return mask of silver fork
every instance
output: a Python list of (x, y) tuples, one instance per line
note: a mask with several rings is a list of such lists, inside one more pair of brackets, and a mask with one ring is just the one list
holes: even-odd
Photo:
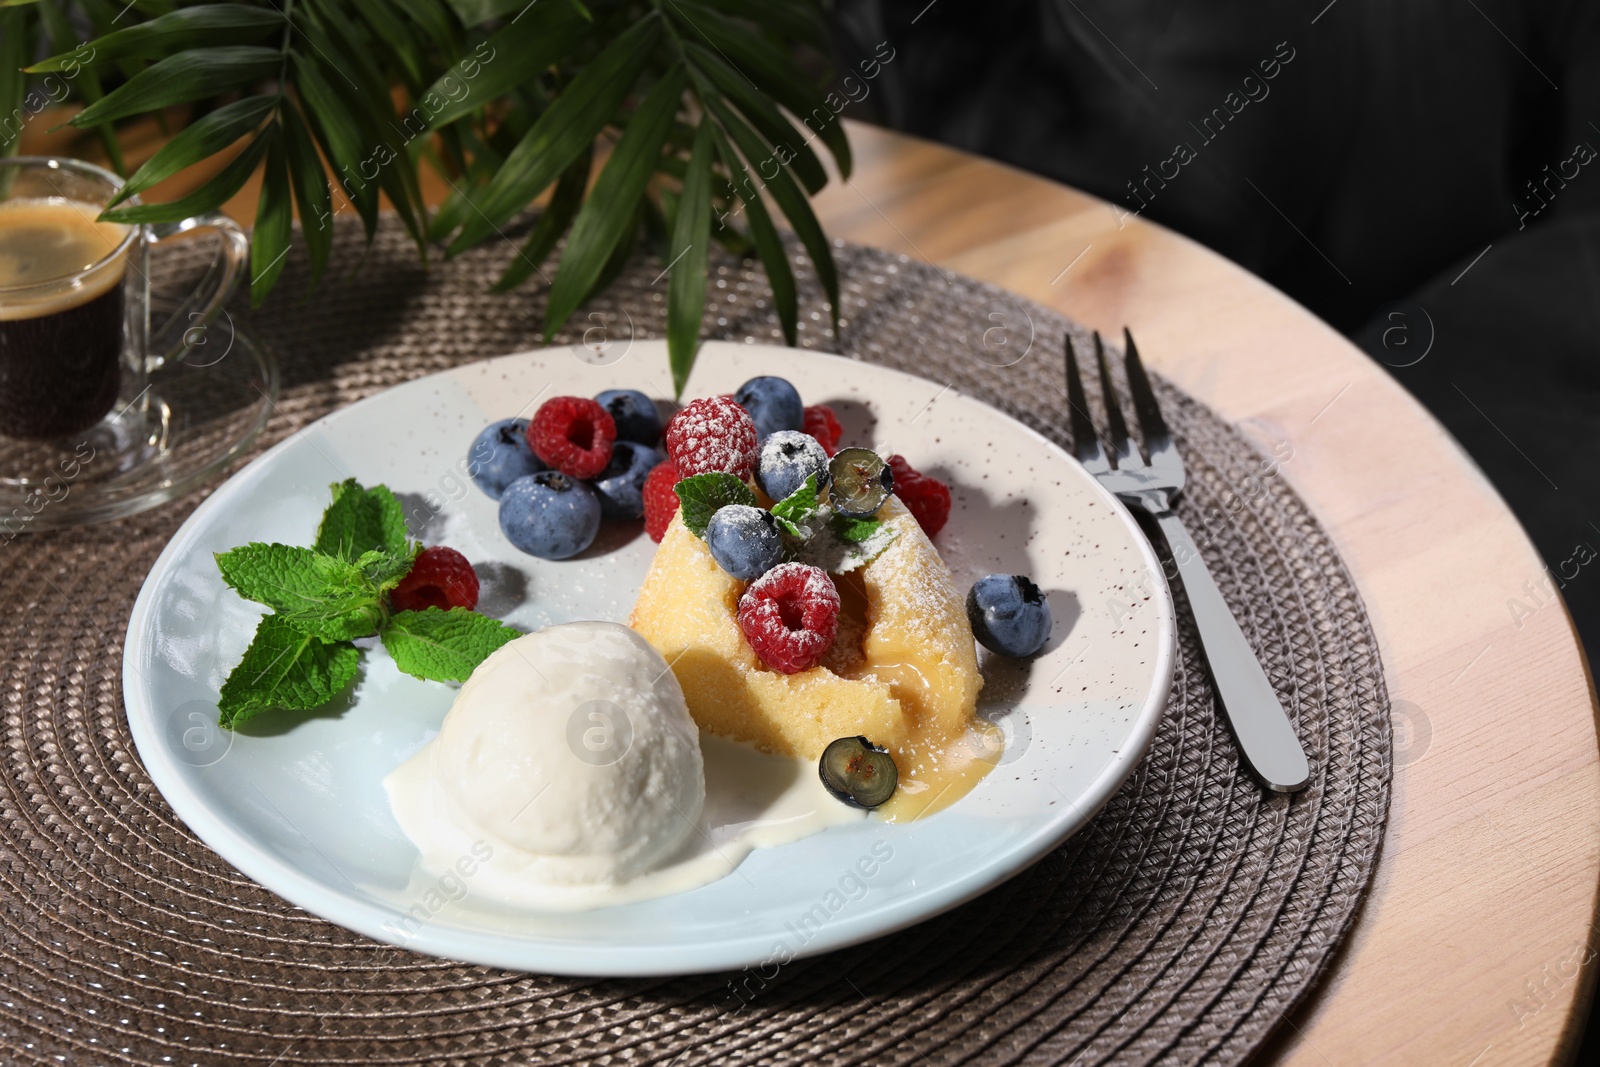
[(1093, 336), (1112, 449), (1109, 457), (1088, 412), (1074, 348), (1068, 336), (1065, 355), (1071, 425), (1076, 459), (1105, 487), (1125, 503), (1149, 513), (1169, 545), (1189, 601), (1216, 690), (1247, 763), (1270, 790), (1287, 793), (1303, 789), (1309, 782), (1309, 765), (1302, 746), (1265, 673), (1201, 557), (1189, 533), (1171, 507), (1186, 483), (1184, 469), (1129, 331), (1125, 330), (1125, 363), (1131, 396), (1149, 456), (1148, 464), (1128, 432), (1099, 333)]

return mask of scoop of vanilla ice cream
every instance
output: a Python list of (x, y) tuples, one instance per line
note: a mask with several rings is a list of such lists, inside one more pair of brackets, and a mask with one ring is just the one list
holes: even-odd
[(660, 654), (630, 627), (608, 622), (577, 622), (549, 627), (510, 642), (485, 659), (460, 690), (442, 726), (433, 763), (435, 795), (453, 821), (476, 829), (493, 841), (532, 854), (529, 873), (549, 882), (573, 884), (620, 881), (644, 872), (676, 852), (695, 829), (705, 798), (705, 779), (697, 731), (676, 678)]

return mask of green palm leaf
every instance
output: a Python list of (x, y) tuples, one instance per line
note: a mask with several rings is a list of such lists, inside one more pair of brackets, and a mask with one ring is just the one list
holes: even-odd
[(829, 44), (828, 27), (817, 4), (792, 0), (696, 0), (700, 5), (717, 9), (725, 13), (746, 19), (758, 25), (769, 26), (778, 33), (802, 42), (822, 51), (828, 50)]
[(507, 291), (521, 285), (543, 264), (571, 223), (580, 206), (592, 166), (592, 151), (583, 153), (568, 169), (557, 183), (549, 203), (539, 217), (519, 254), (493, 288), (497, 291)]
[(245, 97), (207, 114), (181, 131), (135, 172), (111, 202), (112, 206), (147, 189), (186, 168), (221, 151), (256, 129), (277, 104), (279, 97), (272, 95)]
[(461, 34), (458, 21), (447, 7), (431, 0), (395, 0), (404, 17), (416, 26), (431, 45), (445, 55), (453, 55), (461, 50)]
[(776, 152), (780, 148), (789, 156), (796, 175), (809, 192), (815, 194), (827, 184), (828, 177), (820, 161), (808, 144), (806, 139), (768, 98), (761, 96), (747, 80), (711, 51), (689, 41), (685, 50), (718, 90), (733, 103)]
[[(759, 192), (759, 186), (720, 130), (714, 130), (718, 151), (729, 174), (735, 176), (732, 184), (742, 202), (749, 221), (750, 236), (774, 294), (774, 304), (787, 344), (794, 345), (797, 340), (797, 287), (787, 252)], [(719, 220), (717, 225), (726, 225), (725, 220)]]
[(21, 68), (29, 60), (34, 36), (32, 32), (32, 12), (20, 9), (0, 9), (0, 159), (13, 154), (20, 139), (22, 124), (14, 121), (14, 117), (22, 113), (26, 79)]
[(787, 54), (762, 36), (741, 30), (737, 23), (709, 8), (667, 0), (669, 9), (676, 20), (687, 28), (693, 38), (726, 57), (735, 70), (789, 111), (822, 139), (834, 157), (842, 176), (848, 178), (851, 171), (851, 155), (847, 139), (836, 112), (829, 108), (822, 93), (807, 80)]
[[(66, 6), (53, 3), (40, 3), (36, 7), (47, 33), (50, 47), (56, 49), (83, 48), (77, 44), (78, 34)], [(76, 92), (87, 103), (93, 104), (105, 95), (98, 75), (91, 69), (76, 69)], [(108, 122), (94, 128), (116, 172), (125, 175), (126, 168), (113, 126)], [(85, 54), (92, 54), (92, 50), (84, 49)]]
[(620, 235), (594, 281), (578, 301), (579, 307), (604, 290), (622, 273), (638, 247), (638, 233), (651, 202), (647, 198), (641, 197), (634, 212), (626, 220), (620, 228)]
[(106, 210), (100, 217), (105, 220), (124, 223), (156, 223), (177, 222), (214, 211), (241, 189), (260, 162), (268, 144), (268, 137), (258, 137), (250, 145), (208, 182), (185, 197), (167, 203), (118, 207)]
[(469, 219), (449, 248), (452, 255), (483, 240), (558, 178), (614, 116), (647, 63), (660, 34), (660, 19), (652, 13), (621, 33), (562, 92), (510, 154), (478, 204), (478, 213)]
[[(438, 129), (462, 119), (521, 84), (542, 74), (549, 66), (569, 53), (571, 47), (589, 27), (571, 6), (548, 1), (528, 7), (525, 13), (490, 36), (483, 46), (439, 77), (421, 98), (425, 104), (431, 95), (445, 102), (438, 112), (429, 114), (429, 128)], [(474, 75), (468, 77), (467, 70), (476, 70)]]
[[(528, 0), (447, 0), (456, 15), (466, 26), (477, 27), (491, 20), (511, 15), (515, 16), (533, 6)], [(540, 0), (541, 5), (569, 7), (590, 22), (593, 18), (581, 0)]]
[[(813, 260), (814, 267), (830, 303), (833, 331), (837, 338), (839, 306), (839, 283), (829, 244), (805, 197), (794, 183), (785, 167), (781, 165), (774, 167), (770, 179), (761, 164), (766, 161), (776, 162), (759, 136), (716, 98), (706, 100), (708, 109), (728, 133), (748, 163), (758, 170), (765, 181), (765, 189), (788, 220)], [(740, 195), (747, 200), (760, 194), (740, 186)]]
[(410, 33), (408, 23), (381, 0), (350, 0), (361, 17), (362, 24), (388, 46), (388, 51), (405, 76), (407, 86), (414, 92), (422, 85), (424, 56), (421, 49)]
[(278, 50), (252, 46), (231, 46), (184, 51), (156, 62), (98, 101), (77, 114), (67, 124), (77, 127), (87, 127), (216, 95), (274, 75), (281, 65), (282, 55)]
[(636, 206), (655, 167), (681, 101), (687, 75), (682, 65), (674, 67), (653, 87), (631, 117), (623, 135), (576, 218), (548, 300), (545, 322), (545, 338), (549, 338), (586, 297), (634, 217)]
[[(705, 304), (710, 241), (761, 260), (772, 287), (776, 314), (791, 345), (798, 335), (798, 296), (794, 270), (773, 207), (784, 215), (811, 259), (838, 321), (839, 283), (830, 248), (806, 198), (826, 185), (830, 172), (811, 140), (821, 140), (847, 178), (851, 154), (836, 112), (789, 50), (797, 44), (825, 50), (829, 36), (821, 0), (593, 0), (492, 0), (130, 0), (0, 0), (0, 117), (22, 113), (30, 74), (59, 73), (85, 105), (69, 124), (94, 131), (121, 172), (114, 122), (138, 116), (188, 104), (189, 122), (134, 173), (104, 217), (127, 222), (164, 222), (216, 210), (263, 167), (251, 257), (251, 297), (258, 305), (281, 278), (298, 215), (315, 286), (331, 258), (335, 201), (328, 181), (337, 180), (372, 237), (386, 198), (426, 258), (428, 241), (444, 241), (451, 256), (482, 242), (547, 193), (550, 199), (494, 288), (511, 290), (536, 275), (566, 237), (546, 303), (546, 331), (557, 331), (640, 251), (639, 238), (666, 264), (668, 356), (680, 390), (695, 357)], [(203, 186), (170, 205), (125, 202), (221, 152), (233, 157)], [(425, 159), (455, 190), (429, 219), (418, 173)], [(0, 129), (0, 155), (15, 151), (17, 122)], [(27, 68), (42, 36), (56, 54)], [(596, 175), (593, 165), (614, 133), (615, 145)], [(96, 38), (72, 47), (85, 26)]]
[(279, 114), (284, 132), (286, 156), (301, 224), (301, 230), (311, 264), (311, 284), (315, 285), (322, 275), (330, 253), (333, 233), (331, 196), (325, 170), (309, 131), (299, 113), (286, 103)]
[(286, 156), (278, 127), (274, 127), (263, 139), (269, 141), (251, 244), (251, 305), (258, 307), (273, 287), (286, 262), (292, 231), (293, 209), (290, 178)]
[(348, 17), (337, 3), (324, 3), (307, 8), (303, 28), (307, 37), (314, 45), (319, 59), (342, 79), (334, 84), (346, 84), (360, 91), (348, 96), (347, 104), (354, 112), (364, 107), (387, 106), (391, 82), (377, 61), (378, 50), (362, 25)]
[(670, 249), (667, 340), (675, 395), (680, 397), (697, 352), (706, 296), (708, 247), (710, 238), (711, 164), (714, 152), (711, 122), (702, 122), (696, 134), (679, 201)]
[(30, 73), (60, 71), (74, 66), (98, 66), (125, 59), (152, 59), (195, 48), (253, 44), (284, 30), (285, 17), (275, 9), (237, 4), (213, 4), (182, 8), (144, 23), (127, 27), (97, 38), (84, 47), (62, 52), (27, 68)]
[(376, 187), (360, 178), (360, 162), (366, 157), (367, 147), (356, 121), (348, 112), (341, 98), (322, 75), (319, 64), (304, 60), (295, 64), (297, 83), (307, 118), (343, 189), (355, 207), (369, 236), (375, 232), (378, 219), (378, 200)]

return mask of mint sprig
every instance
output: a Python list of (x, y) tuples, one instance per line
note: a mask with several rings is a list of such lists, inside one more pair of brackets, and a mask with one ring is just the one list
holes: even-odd
[(219, 723), (228, 729), (267, 709), (306, 710), (325, 704), (349, 686), (359, 667), (361, 651), (351, 640), (377, 634), (402, 671), (424, 680), (463, 681), (495, 649), (521, 635), (519, 631), (464, 608), (404, 611), (391, 616), (388, 595), (411, 570), (422, 547), (408, 538), (402, 508), (392, 492), (382, 485), (367, 489), (352, 478), (332, 486), (333, 499), (323, 515), (313, 548), (255, 542), (216, 555), (223, 580), (242, 596), (274, 610), (261, 620), (251, 645), (223, 683), (219, 696)]
[(405, 550), (399, 553), (382, 550), (373, 550), (362, 554), (355, 562), (355, 567), (382, 592), (386, 593), (393, 589), (410, 572), (421, 549), (420, 543), (414, 543)]
[(840, 515), (827, 505), (822, 505), (808, 524), (806, 539), (793, 547), (793, 558), (835, 574), (844, 574), (863, 567), (877, 558), (896, 540), (896, 527), (875, 519), (858, 519)]
[(352, 478), (332, 485), (333, 499), (320, 522), (314, 547), (318, 552), (353, 561), (373, 550), (403, 556), (410, 545), (401, 504), (389, 489), (381, 484), (368, 490)]
[(382, 634), (382, 642), (401, 671), (422, 679), (465, 681), (476, 667), (493, 652), (520, 635), (519, 631), (472, 611), (430, 607), (421, 611), (403, 611), (395, 614)]
[(706, 529), (712, 517), (721, 507), (731, 504), (756, 505), (757, 501), (753, 492), (741, 479), (731, 473), (709, 472), (680, 479), (673, 488), (680, 501), (683, 522), (697, 537), (704, 538)]
[(820, 499), (820, 489), (818, 476), (811, 473), (800, 487), (772, 507), (771, 512), (781, 529), (792, 538), (804, 538), (807, 532), (801, 527), (817, 513)]
[(215, 557), (224, 581), (243, 597), (272, 608), (281, 622), (314, 636), (335, 642), (374, 634), (381, 628), (386, 611), (381, 587), (356, 564), (309, 548), (256, 542), (239, 547)]
[(873, 518), (859, 518), (847, 516), (834, 512), (831, 521), (831, 529), (838, 538), (846, 543), (857, 544), (865, 542), (874, 536), (883, 525), (881, 521)]
[(307, 710), (322, 706), (345, 689), (356, 676), (361, 654), (354, 644), (327, 642), (284, 621), (280, 616), (270, 615), (261, 618), (255, 636), (243, 657), (224, 682), (219, 695), (219, 724), (230, 729), (260, 712), (276, 707), (291, 710)]

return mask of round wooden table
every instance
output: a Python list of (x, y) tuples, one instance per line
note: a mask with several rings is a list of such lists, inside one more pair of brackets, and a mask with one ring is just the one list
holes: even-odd
[[(1370, 896), (1319, 989), (1284, 1025), (1268, 1052), (1273, 1061), (1318, 1065), (1364, 1063), (1378, 1058), (1457, 1065), (1560, 1062), (1571, 1056), (1583, 1031), (1594, 978), (1590, 932), (1600, 888), (1600, 768), (1595, 699), (1581, 647), (1541, 559), (1494, 490), (1437, 422), (1374, 362), (1309, 312), (1249, 273), (1191, 241), (1072, 189), (927, 142), (852, 122), (854, 177), (823, 190), (815, 208), (830, 235), (895, 251), (1022, 293), (1113, 336), (1131, 325), (1147, 363), (1252, 435), (1267, 451), (1287, 440), (1294, 454), (1280, 469), (1336, 540), (1366, 603), (1380, 646), (1395, 711), (1396, 771), (1387, 837)], [(179, 196), (225, 165), (219, 157), (157, 186), (149, 200)], [(144, 161), (164, 136), (149, 122), (124, 145), (130, 166)], [(258, 184), (252, 180), (225, 208), (248, 226), (252, 220)], [(61, 150), (60, 138), (39, 122), (24, 147), (37, 154)], [(424, 180), (429, 202), (442, 201), (447, 184)]]
[(1131, 325), (1146, 361), (1271, 450), (1284, 440), (1294, 449), (1282, 472), (1333, 536), (1359, 587), (1377, 635), (1394, 709), (1396, 767), (1389, 825), (1372, 892), (1318, 991), (1290, 1018), (1271, 1047), (1271, 1060), (1320, 1066), (1386, 1059), (1460, 1065), (1562, 1062), (1574, 1052), (1586, 1019), (1595, 971), (1590, 933), (1600, 886), (1600, 763), (1594, 694), (1581, 647), (1541, 559), (1491, 485), (1435, 420), (1376, 363), (1327, 325), (1258, 278), (1196, 243), (1070, 188), (924, 141), (853, 123), (854, 176), (823, 191), (816, 208), (830, 235), (892, 250), (1022, 293), (1114, 337)]

